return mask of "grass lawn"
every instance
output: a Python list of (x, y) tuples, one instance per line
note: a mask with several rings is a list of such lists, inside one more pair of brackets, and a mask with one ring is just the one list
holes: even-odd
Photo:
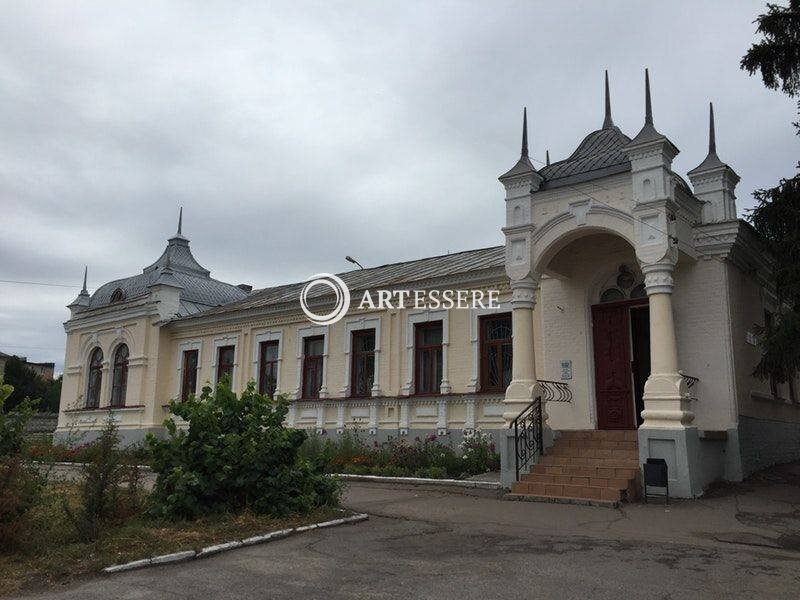
[(7, 595), (23, 590), (30, 591), (98, 574), (104, 567), (162, 554), (191, 549), (199, 550), (203, 546), (240, 539), (280, 529), (342, 517), (343, 513), (332, 508), (320, 508), (306, 515), (279, 519), (261, 516), (250, 513), (209, 517), (190, 522), (159, 521), (140, 516), (108, 525), (101, 539), (93, 543), (84, 543), (78, 539), (62, 508), (63, 497), (74, 503), (74, 486), (67, 484), (49, 485), (44, 500), (30, 515), (23, 543), (13, 551), (0, 555), (0, 595)]

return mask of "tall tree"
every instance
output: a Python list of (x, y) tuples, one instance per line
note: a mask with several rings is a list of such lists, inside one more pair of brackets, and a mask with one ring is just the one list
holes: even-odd
[[(755, 190), (756, 207), (750, 211), (748, 218), (767, 246), (772, 258), (772, 276), (778, 300), (778, 316), (760, 329), (762, 341), (762, 357), (754, 373), (764, 379), (771, 377), (782, 383), (793, 377), (800, 368), (800, 177), (796, 173), (792, 178), (782, 180), (775, 188)], [(756, 19), (758, 33), (763, 38), (751, 46), (741, 61), (741, 68), (753, 75), (760, 72), (765, 87), (781, 91), (792, 98), (800, 94), (800, 0), (790, 0), (788, 7), (767, 3), (767, 12)], [(795, 124), (800, 135), (800, 121)]]

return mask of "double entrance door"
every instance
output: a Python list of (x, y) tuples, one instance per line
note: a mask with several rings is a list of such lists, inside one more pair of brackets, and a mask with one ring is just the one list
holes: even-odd
[(595, 373), (595, 392), (597, 404), (598, 429), (636, 429), (642, 420), (644, 384), (650, 373), (650, 342), (648, 302), (646, 298), (594, 305), (592, 309)]

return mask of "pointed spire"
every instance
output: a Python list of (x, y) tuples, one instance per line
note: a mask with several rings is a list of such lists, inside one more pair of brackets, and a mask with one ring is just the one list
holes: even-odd
[(81, 291), (81, 295), (85, 295), (84, 294), (88, 295), (87, 284), (88, 269), (88, 265), (86, 265), (84, 271), (83, 286)]
[(691, 170), (687, 173), (691, 178), (694, 174), (711, 169), (728, 166), (721, 161), (716, 152), (715, 125), (713, 107), (713, 103), (709, 102), (709, 130), (708, 151), (707, 155), (700, 165)]
[(550, 159), (549, 150), (546, 150), (546, 166), (550, 166)]
[(608, 129), (614, 126), (614, 124), (611, 115), (611, 107), (610, 94), (608, 72), (606, 69), (605, 74), (605, 116), (602, 129)]
[(645, 70), (645, 113), (646, 111), (645, 120), (645, 124), (653, 125), (653, 120), (651, 98), (649, 76), (649, 72), (647, 68)]
[(528, 137), (527, 114), (527, 108), (524, 106), (523, 121), (522, 143), (521, 154), (522, 157), (529, 157), (528, 144)]
[(715, 131), (713, 104), (712, 102), (709, 102), (709, 154), (716, 154)]
[(182, 207), (180, 207), (179, 212), (179, 218), (177, 231), (177, 235), (182, 235)]

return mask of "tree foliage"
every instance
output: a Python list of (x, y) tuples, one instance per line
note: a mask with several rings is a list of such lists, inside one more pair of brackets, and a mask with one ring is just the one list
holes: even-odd
[(790, 0), (788, 7), (767, 3), (767, 12), (756, 17), (757, 32), (764, 37), (760, 42), (753, 44), (741, 61), (741, 67), (752, 75), (760, 71), (765, 87), (775, 90), (779, 89), (790, 96), (796, 96), (800, 91), (800, 18), (800, 0)]
[(772, 261), (772, 277), (775, 287), (779, 309), (775, 320), (759, 330), (761, 334), (763, 353), (755, 372), (762, 380), (771, 377), (780, 383), (789, 380), (800, 368), (800, 177), (794, 177), (771, 189), (759, 190), (754, 193), (758, 205), (750, 212), (750, 220), (769, 250)]
[(205, 386), (199, 398), (192, 396), (184, 401), (172, 401), (170, 407), (172, 414), (186, 422), (188, 429), (179, 428), (171, 418), (164, 421), (169, 437), (161, 441), (150, 435), (147, 441), (153, 453), (152, 468), (158, 475), (152, 496), (153, 510), (159, 516), (191, 519), (213, 512), (235, 512), (247, 508), (257, 513), (279, 516), (306, 512), (319, 506), (336, 504), (339, 492), (338, 482), (322, 473), (306, 461), (298, 460), (298, 450), (306, 438), (305, 431), (284, 428), (283, 423), (288, 411), (288, 401), (282, 397), (272, 399), (256, 392), (252, 381), (240, 396), (231, 391), (227, 376), (215, 389)]
[[(778, 300), (778, 313), (772, 323), (757, 328), (762, 340), (762, 357), (754, 372), (762, 379), (773, 378), (780, 383), (791, 379), (800, 367), (800, 176), (796, 175), (773, 188), (754, 191), (756, 205), (748, 217), (769, 251), (772, 259), (772, 278)], [(757, 17), (757, 32), (763, 36), (760, 42), (753, 44), (741, 61), (741, 68), (752, 74), (760, 73), (765, 86), (770, 89), (779, 90), (793, 98), (800, 93), (800, 0), (790, 0), (788, 7), (767, 3), (767, 12)], [(800, 123), (793, 123), (800, 133)]]
[(36, 409), (45, 412), (58, 412), (61, 388), (62, 378), (54, 379), (46, 379), (27, 366), (24, 360), (16, 356), (12, 356), (6, 361), (4, 376), (7, 383), (13, 386), (14, 391), (6, 402), (5, 409), (10, 410), (17, 406), (26, 398), (37, 399)]

